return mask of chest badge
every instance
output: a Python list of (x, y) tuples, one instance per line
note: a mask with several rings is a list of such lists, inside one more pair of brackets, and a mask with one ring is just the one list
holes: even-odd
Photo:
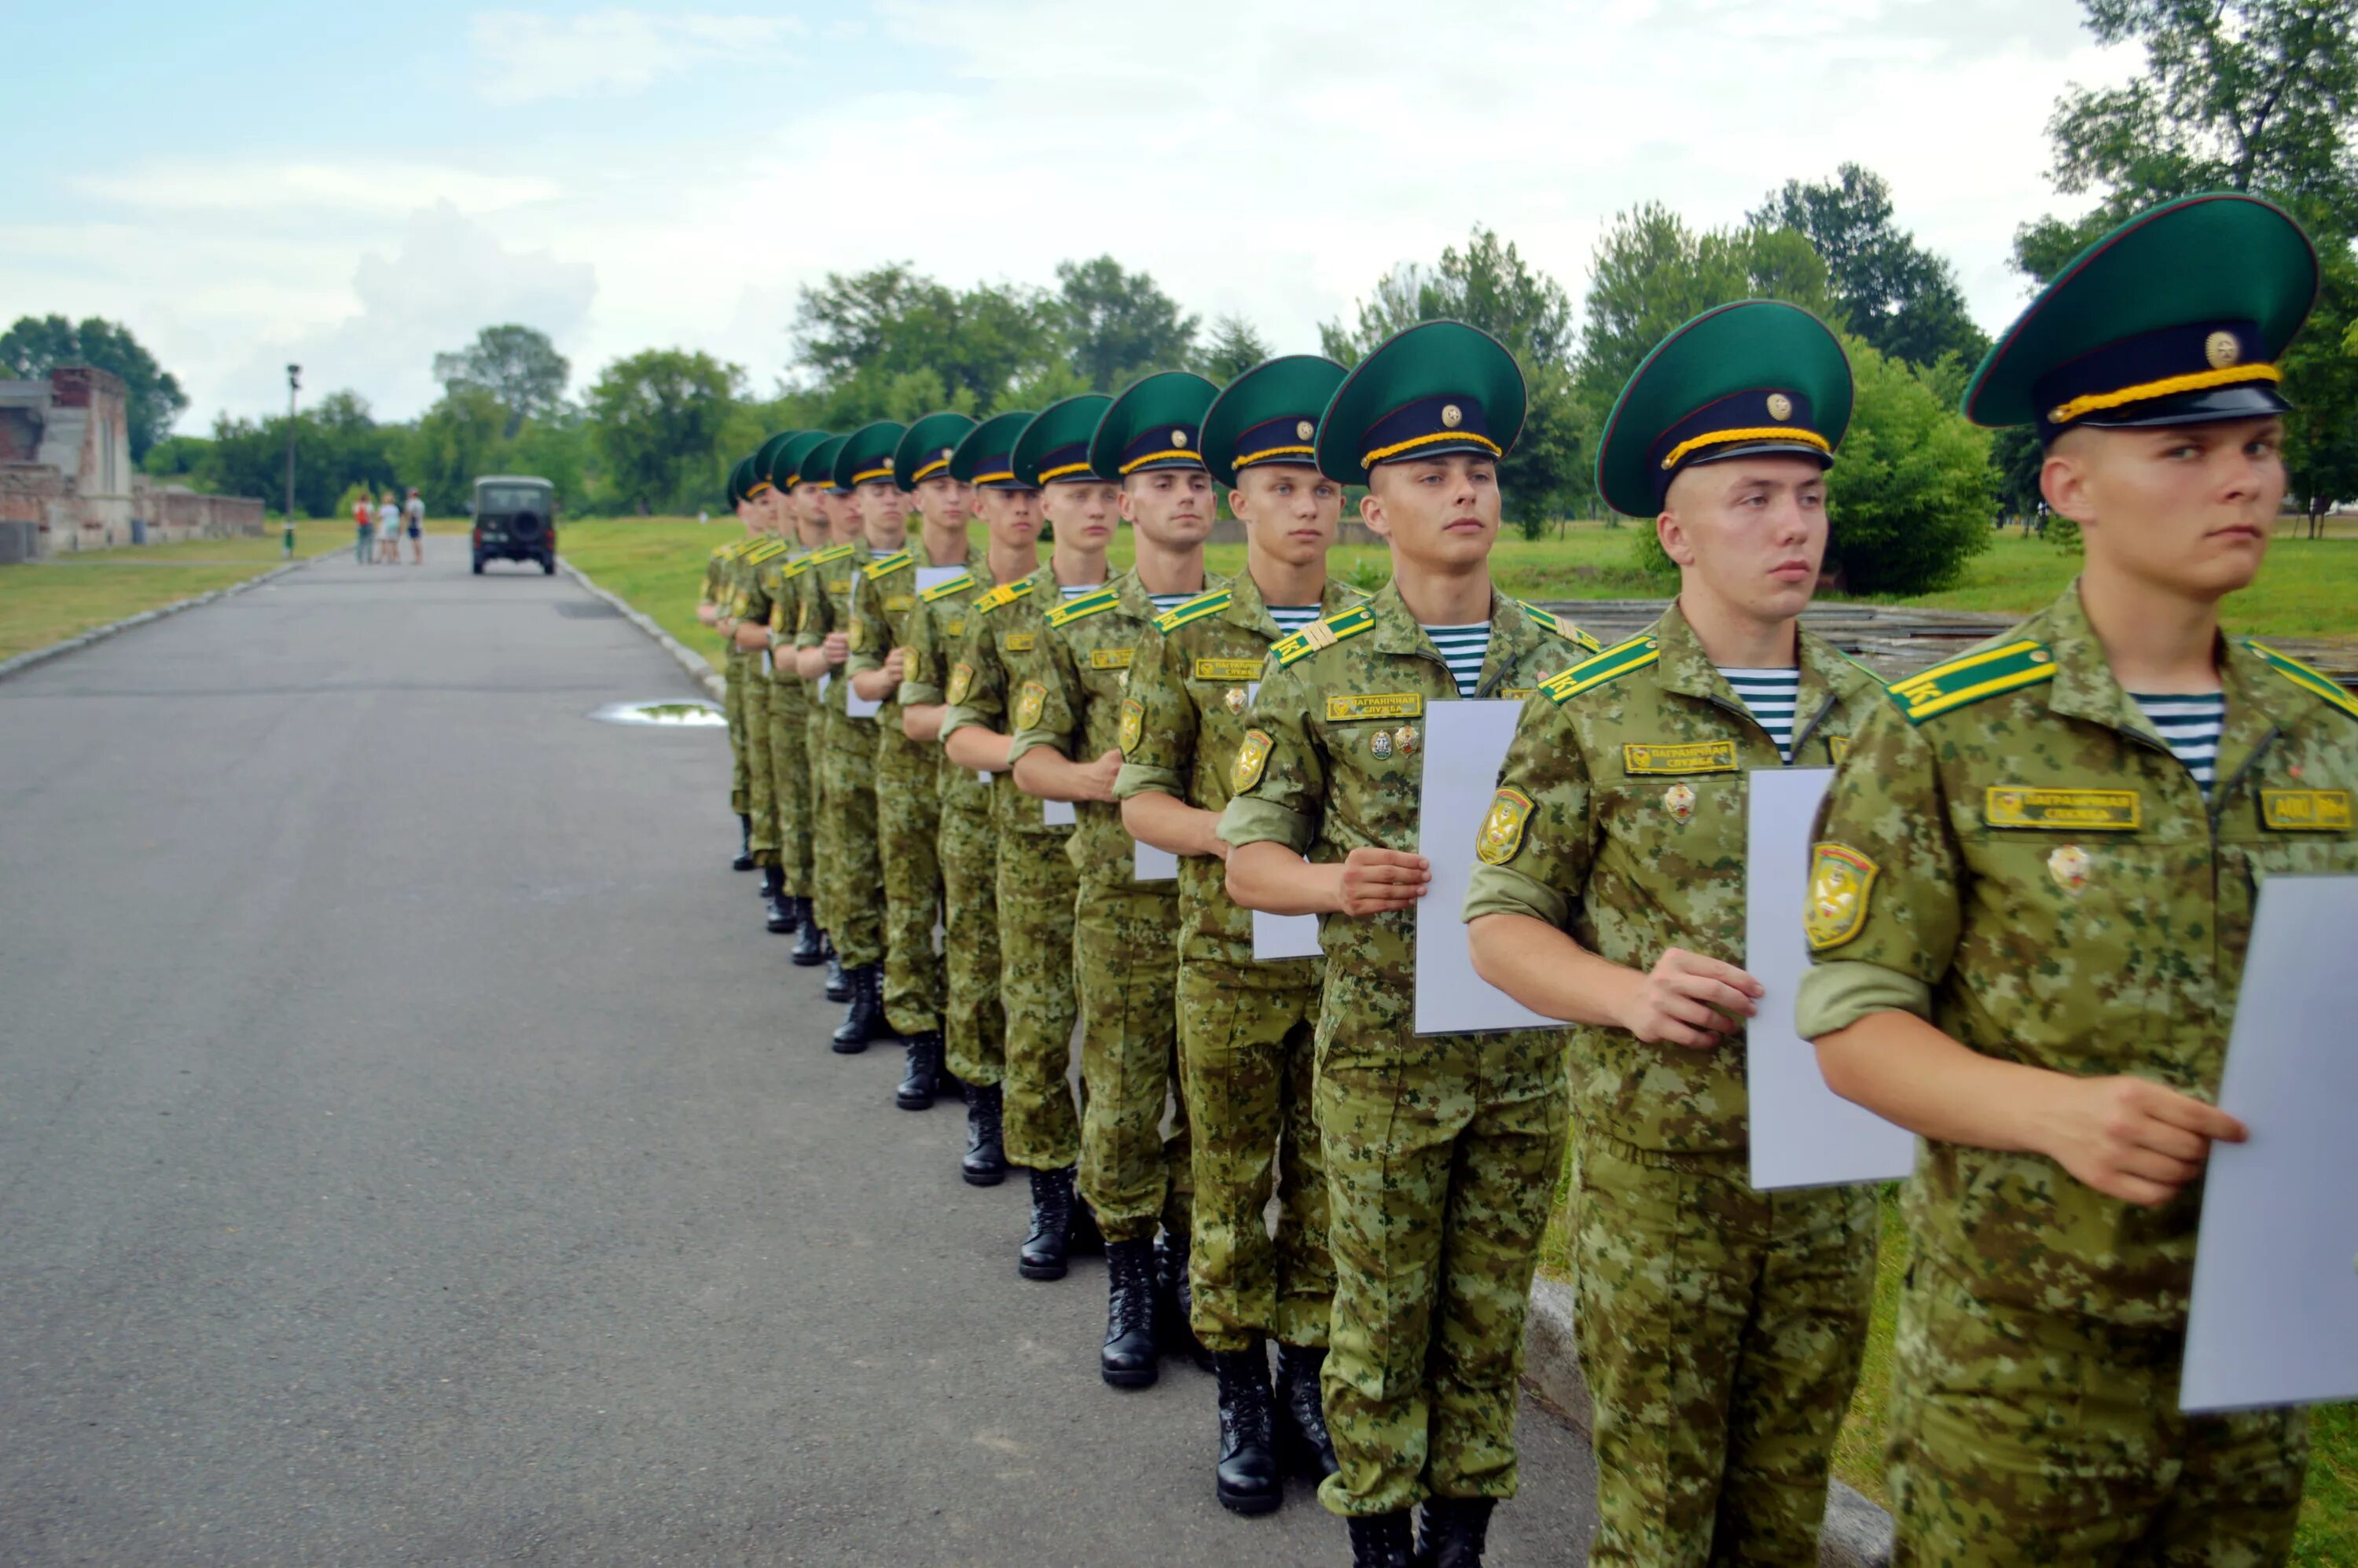
[(1227, 691), (1224, 697), (1225, 705), (1230, 712), (1239, 714), (1243, 712), (1247, 705), (1247, 697), (1244, 689), (1239, 687), (1231, 687)]
[(1378, 729), (1371, 736), (1369, 744), (1372, 754), (1379, 760), (1387, 759), (1393, 753), (1393, 741), (1391, 732)]
[(1413, 726), (1401, 726), (1393, 732), (1392, 741), (1399, 753), (1403, 757), (1414, 754), (1419, 746), (1419, 734)]
[(2076, 897), (2086, 888), (2093, 868), (2093, 858), (2078, 845), (2067, 844), (2057, 848), (2048, 856), (2047, 865), (2050, 875), (2064, 892)]
[(1697, 796), (1693, 787), (1684, 784), (1674, 784), (1665, 789), (1662, 798), (1663, 808), (1676, 822), (1683, 824), (1693, 816)]

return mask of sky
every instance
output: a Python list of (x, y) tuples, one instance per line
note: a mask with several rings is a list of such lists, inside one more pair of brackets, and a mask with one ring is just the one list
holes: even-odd
[(114, 0), (10, 15), (11, 114), (0, 173), (0, 314), (101, 315), (127, 323), (190, 395), (182, 431), (285, 406), (287, 362), (303, 363), (306, 395), (352, 387), (384, 418), (411, 418), (436, 397), (431, 359), (500, 321), (540, 328), (572, 362), (577, 395), (609, 361), (650, 346), (698, 347), (743, 367), (756, 395), (790, 374), (797, 287), (897, 259), (949, 282), (1052, 282), (1055, 263), (1109, 252), (1205, 318), (1240, 313), (1280, 351), (1301, 351), (1397, 263), (1425, 261), (1487, 224), (1580, 297), (1597, 238), (1618, 211), (1659, 200), (1700, 227), (1736, 223), (1774, 187), (1856, 160), (1890, 180), (1899, 222), (1954, 265), (1975, 319), (1995, 331), (2028, 297), (2006, 258), (2017, 223), (2088, 204), (2051, 189), (2045, 122), (2064, 87), (2125, 80), (2136, 54), (2096, 48), (2065, 0), (1482, 0), (1480, 4), (1233, 0), (1137, 6), (1107, 0), (886, 0), (674, 12), (620, 5), (492, 7), (426, 0), (376, 7), (227, 0), (202, 8)]

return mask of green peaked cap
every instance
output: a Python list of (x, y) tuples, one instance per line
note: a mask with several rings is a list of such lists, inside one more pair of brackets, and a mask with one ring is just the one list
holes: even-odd
[(892, 477), (893, 454), (907, 428), (899, 421), (879, 420), (860, 427), (846, 438), (835, 459), (833, 481), (836, 489), (849, 489), (873, 480)]
[(1430, 320), (1405, 329), (1370, 352), (1341, 383), (1320, 420), (1314, 437), (1316, 466), (1329, 477), (1348, 483), (1366, 483), (1371, 463), (1466, 451), (1501, 458), (1512, 450), (1527, 415), (1525, 378), (1507, 347), (1476, 327), (1452, 320)]
[(1597, 487), (1615, 511), (1636, 517), (1659, 515), (1668, 481), (1685, 468), (1746, 453), (1790, 453), (1830, 465), (1853, 414), (1853, 378), (1845, 352), (1831, 329), (1806, 309), (1779, 301), (1749, 300), (1717, 306), (1675, 329), (1650, 351), (1620, 393), (1599, 440), (1596, 461)]
[(1993, 346), (1965, 389), (1962, 410), (1977, 425), (1998, 427), (2037, 423), (2043, 439), (2077, 418), (2094, 424), (2186, 423), (2272, 413), (2288, 406), (2275, 392), (2276, 364), (2311, 309), (2320, 286), (2316, 250), (2295, 220), (2271, 203), (2241, 193), (2214, 191), (2165, 203), (2138, 215), (2095, 242), (2065, 266)]
[(893, 475), (901, 490), (913, 490), (917, 483), (945, 474), (959, 441), (975, 427), (976, 421), (967, 415), (951, 412), (938, 412), (925, 416), (908, 427), (892, 452)]
[(1038, 413), (1018, 436), (1011, 453), (1014, 474), (1023, 485), (1033, 487), (1051, 482), (1100, 480), (1087, 460), (1087, 449), (1100, 416), (1112, 401), (1107, 395), (1090, 393), (1063, 399)]
[(770, 479), (779, 489), (790, 492), (803, 481), (802, 464), (814, 449), (830, 438), (825, 431), (804, 431), (794, 433), (765, 445), (765, 450), (770, 450)]
[(739, 460), (732, 465), (727, 482), (727, 498), (731, 510), (747, 499), (747, 491), (751, 481), (752, 457), (749, 455)]
[(1148, 375), (1122, 391), (1104, 410), (1088, 443), (1087, 462), (1096, 473), (1119, 480), (1134, 473), (1160, 469), (1205, 467), (1200, 442), (1201, 419), (1219, 390), (1209, 379), (1187, 371), (1173, 371)]
[(1016, 410), (1001, 413), (971, 428), (959, 442), (951, 458), (950, 471), (957, 479), (979, 486), (997, 488), (1031, 488), (1016, 481), (1010, 460), (1017, 437), (1035, 418), (1035, 410)]
[(751, 477), (752, 483), (765, 483), (782, 491), (787, 487), (778, 470), (780, 452), (801, 432), (787, 431), (770, 436), (757, 449), (752, 460)]
[(1319, 355), (1302, 354), (1272, 358), (1244, 372), (1219, 393), (1202, 417), (1201, 439), (1206, 465), (1218, 482), (1234, 487), (1239, 468), (1280, 462), (1315, 466), (1314, 435), (1320, 416), (1347, 373), (1340, 363)]
[(828, 436), (810, 449), (804, 458), (799, 472), (801, 481), (833, 488), (836, 459), (848, 438), (842, 436)]

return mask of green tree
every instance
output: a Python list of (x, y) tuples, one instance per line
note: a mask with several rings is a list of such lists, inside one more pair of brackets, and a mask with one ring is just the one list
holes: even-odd
[(2285, 390), (2294, 410), (2286, 416), (2285, 457), (2288, 474), (2288, 500), (2306, 512), (2312, 535), (2322, 533), (2322, 515), (2338, 500), (2358, 499), (2358, 354), (2348, 340), (2358, 329), (2358, 265), (2347, 244), (2322, 248), (2320, 298), (2312, 319), (2284, 357)]
[(126, 327), (94, 316), (74, 324), (58, 314), (20, 317), (0, 339), (0, 369), (19, 379), (41, 379), (57, 364), (85, 364), (110, 372), (125, 383), (125, 420), (132, 460), (138, 464), (188, 407), (188, 400), (177, 379), (162, 368)]
[(914, 417), (892, 411), (907, 402), (908, 375), (929, 373), (942, 389), (918, 415), (946, 406), (983, 416), (1002, 405), (1011, 385), (1062, 354), (1064, 345), (1047, 299), (1037, 288), (990, 283), (959, 292), (898, 263), (851, 275), (829, 273), (818, 287), (802, 289), (795, 320), (796, 362), (818, 397), (813, 411), (819, 425), (853, 424), (878, 417)]
[[(338, 514), (340, 499), (355, 484), (375, 492), (394, 487), (400, 474), (395, 449), (403, 434), (398, 427), (378, 425), (361, 395), (348, 389), (329, 394), (302, 413), (296, 426), (296, 511), (304, 515), (321, 518)], [(274, 507), (284, 505), (287, 420), (281, 415), (257, 421), (222, 415), (215, 423), (213, 438), (190, 474), (191, 483), (210, 492), (262, 498)]]
[(1995, 472), (1989, 459), (1990, 433), (1971, 424), (1920, 371), (1855, 339), (1846, 341), (1855, 387), (1854, 416), (1828, 481), (1829, 535), (1827, 568), (1843, 589), (1852, 594), (1912, 596), (1952, 586), (1970, 558), (1989, 546), (1993, 532)]
[(1056, 267), (1058, 289), (1052, 306), (1073, 367), (1094, 391), (1111, 392), (1140, 375), (1160, 370), (1184, 368), (1192, 362), (1200, 319), (1182, 311), (1146, 272), (1128, 273), (1109, 254), (1082, 263), (1062, 262)]
[(460, 379), (450, 384), (443, 398), (421, 416), (406, 444), (404, 468), (406, 481), (418, 487), (428, 511), (438, 515), (449, 516), (464, 511), (475, 479), (482, 474), (509, 471), (503, 458), (513, 409), (489, 387)]
[(508, 324), (481, 329), (473, 344), (458, 351), (434, 355), (433, 374), (449, 394), (463, 387), (487, 391), (503, 410), (502, 437), (513, 440), (526, 419), (552, 414), (562, 406), (570, 366), (546, 334), (526, 326)]
[(1249, 319), (1237, 314), (1223, 314), (1213, 322), (1211, 340), (1204, 350), (1197, 369), (1215, 384), (1224, 386), (1252, 367), (1272, 357), (1272, 350)]
[(724, 487), (726, 465), (719, 439), (741, 391), (742, 369), (698, 351), (652, 348), (608, 364), (590, 389), (586, 406), (615, 500), (637, 512), (718, 502)]
[(1952, 267), (1897, 225), (1888, 184), (1882, 177), (1854, 163), (1844, 163), (1830, 182), (1788, 181), (1748, 217), (1753, 225), (1792, 230), (1805, 237), (1826, 266), (1831, 292), (1844, 319), (1843, 324), (1882, 351), (1922, 365), (1951, 353), (1968, 362), (1979, 362), (1990, 342), (1969, 315)]

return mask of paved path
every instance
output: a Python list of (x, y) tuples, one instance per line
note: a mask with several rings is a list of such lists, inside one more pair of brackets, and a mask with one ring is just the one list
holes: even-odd
[[(726, 871), (725, 744), (716, 732), (631, 730), (584, 718), (605, 701), (688, 697), (686, 677), (637, 632), (564, 579), (503, 567), (476, 580), (447, 539), (425, 569), (321, 565), (0, 682), (0, 1562), (11, 1563), (1332, 1563), (1347, 1560), (1341, 1530), (1299, 1489), (1273, 1519), (1233, 1520), (1210, 1501), (1211, 1381), (1184, 1366), (1144, 1393), (1114, 1393), (1096, 1378), (1102, 1264), (1046, 1286), (1013, 1275), (1023, 1187), (975, 1191), (956, 1180), (960, 1114), (894, 1110), (897, 1050), (839, 1059), (823, 1043), (836, 1012), (758, 924), (752, 878)], [(1494, 1563), (1577, 1563), (1593, 1479), (1579, 1441), (1527, 1404), (1524, 1497), (1498, 1516)]]

